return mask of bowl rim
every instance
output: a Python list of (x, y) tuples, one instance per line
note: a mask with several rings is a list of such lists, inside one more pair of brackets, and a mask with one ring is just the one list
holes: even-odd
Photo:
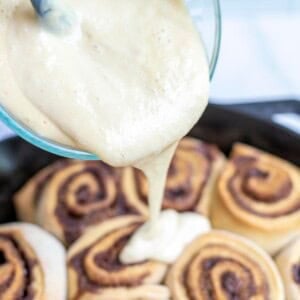
[(214, 45), (209, 65), (210, 73), (210, 80), (212, 80), (215, 73), (216, 67), (219, 60), (222, 38), (222, 17), (220, 0), (213, 0), (214, 11), (215, 17), (215, 26)]

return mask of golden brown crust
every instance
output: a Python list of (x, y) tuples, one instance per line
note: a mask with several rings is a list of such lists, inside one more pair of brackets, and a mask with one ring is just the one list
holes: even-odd
[(124, 265), (119, 260), (119, 255), (127, 241), (132, 234), (142, 223), (143, 219), (136, 217), (125, 217), (108, 220), (88, 231), (70, 247), (68, 254), (68, 266), (69, 288), (70, 300), (95, 299), (103, 300), (112, 299), (117, 300), (126, 299), (130, 300), (147, 299), (151, 300), (162, 299), (168, 299), (169, 296), (168, 289), (160, 284), (164, 278), (167, 268), (166, 264), (153, 261), (147, 261), (138, 264)]
[(233, 149), (230, 160), (227, 164), (219, 179), (218, 186), (218, 196), (213, 203), (211, 217), (214, 228), (224, 229), (236, 232), (246, 236), (252, 239), (258, 243), (271, 254), (276, 253), (281, 247), (292, 239), (300, 229), (300, 172), (296, 167), (281, 159), (249, 146), (240, 144), (236, 144)]
[(81, 235), (86, 229), (99, 223), (108, 218), (124, 215), (138, 215), (146, 213), (139, 208), (139, 202), (136, 207), (134, 202), (123, 188), (121, 183), (123, 174), (121, 169), (114, 169), (99, 161), (91, 162), (67, 161), (58, 167), (58, 162), (55, 166), (50, 166), (37, 175), (17, 194), (16, 199), (20, 213), (27, 201), (21, 202), (28, 197), (29, 210), (24, 210), (24, 214), (33, 215), (35, 210), (37, 223), (55, 235), (67, 245), (69, 245)]
[[(207, 216), (209, 213), (211, 201), (214, 196), (216, 180), (225, 162), (225, 158), (221, 152), (213, 145), (206, 144), (196, 139), (187, 137), (180, 142), (173, 159), (171, 165), (168, 175), (165, 191), (163, 205), (163, 209), (174, 209), (179, 212), (194, 211)], [(130, 189), (132, 197), (134, 197), (147, 209), (148, 184), (145, 177), (140, 171), (127, 168), (125, 172), (125, 182), (127, 189)]]
[(269, 256), (261, 249), (251, 242), (241, 237), (227, 232), (219, 231), (213, 231), (200, 237), (193, 242), (186, 248), (184, 252), (171, 268), (167, 277), (167, 284), (170, 289), (172, 300), (193, 300), (238, 299), (249, 300), (247, 299), (284, 300), (283, 287), (277, 269)]
[(299, 236), (290, 243), (276, 256), (275, 260), (281, 275), (285, 287), (286, 295), (286, 300), (295, 300), (300, 299), (300, 236)]

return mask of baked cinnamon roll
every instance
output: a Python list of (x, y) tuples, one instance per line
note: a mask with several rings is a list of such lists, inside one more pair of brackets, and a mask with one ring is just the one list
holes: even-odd
[(15, 194), (14, 198), (14, 202), (18, 218), (20, 220), (25, 222), (34, 223), (36, 222), (36, 210), (39, 203), (39, 200), (43, 190), (47, 183), (52, 177), (55, 173), (64, 168), (70, 164), (75, 163), (75, 161), (67, 160), (60, 160), (45, 168), (40, 171), (33, 177)]
[[(193, 211), (208, 216), (211, 202), (215, 195), (215, 186), (217, 178), (225, 161), (225, 157), (215, 146), (203, 143), (199, 140), (193, 138), (187, 137), (180, 142), (170, 167), (167, 179), (163, 204), (163, 209), (173, 209), (179, 212)], [(129, 168), (125, 169), (124, 182), (128, 190), (131, 188), (131, 195), (143, 204), (147, 210), (148, 186), (145, 176), (139, 170)]]
[(53, 175), (44, 188), (40, 198), (40, 203), (37, 212), (37, 222), (44, 228), (55, 235), (68, 246), (72, 243), (88, 228), (98, 224), (107, 219), (118, 216), (133, 215), (143, 215), (145, 211), (143, 207), (128, 195), (126, 188), (122, 189), (122, 170), (113, 168), (100, 161), (92, 162), (77, 162), (61, 169)]
[(299, 236), (289, 244), (277, 255), (275, 259), (283, 280), (285, 288), (286, 294), (286, 300), (295, 300), (300, 299), (300, 236)]
[(167, 270), (167, 264), (154, 261), (145, 261), (141, 263), (125, 265), (120, 262), (119, 256), (126, 243), (135, 230), (142, 224), (143, 220), (138, 217), (131, 216), (123, 218), (116, 218), (108, 220), (97, 226), (89, 230), (74, 243), (70, 248), (68, 254), (69, 300), (91, 300), (95, 299), (100, 300), (150, 300), (169, 299), (169, 292), (166, 286), (161, 285)]
[(212, 223), (215, 228), (224, 229), (239, 233), (255, 241), (271, 254), (275, 253), (287, 243), (293, 239), (300, 229), (300, 173), (298, 168), (287, 162), (272, 155), (246, 145), (238, 144), (235, 145), (230, 159), (220, 177), (218, 184), (218, 196), (212, 206)]
[(0, 300), (54, 300), (65, 300), (67, 295), (67, 289), (65, 259), (65, 251), (62, 245), (53, 236), (34, 225), (22, 223), (18, 224), (14, 223), (0, 226)]
[(284, 300), (283, 286), (279, 275), (274, 263), (266, 253), (252, 242), (241, 237), (224, 231), (213, 231), (200, 237), (190, 244), (178, 260), (171, 268), (167, 277), (167, 284), (170, 289), (172, 300), (205, 300), (236, 299), (247, 300), (252, 299), (271, 300)]

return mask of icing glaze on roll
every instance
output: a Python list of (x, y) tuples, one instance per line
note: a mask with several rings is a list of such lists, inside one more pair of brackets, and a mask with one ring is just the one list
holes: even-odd
[(142, 224), (143, 220), (136, 217), (129, 217), (125, 218), (116, 218), (109, 220), (90, 230), (83, 236), (73, 244), (68, 253), (69, 284), (70, 300), (75, 300), (93, 298), (101, 300), (109, 299), (120, 300), (124, 299), (133, 300), (143, 299), (156, 300), (164, 300), (169, 299), (168, 289), (161, 284), (165, 275), (167, 269), (167, 265), (156, 261), (149, 260), (136, 264), (122, 264), (119, 259), (119, 255), (128, 240), (137, 228)]
[(142, 226), (136, 231), (135, 235), (131, 238), (126, 246), (121, 253), (120, 260), (124, 263), (132, 263), (145, 261), (146, 259), (150, 259), (162, 261), (166, 263), (171, 263), (176, 260), (186, 246), (190, 243), (197, 237), (207, 232), (211, 229), (210, 223), (207, 218), (196, 213), (188, 212), (180, 214), (173, 210), (163, 210), (160, 215), (155, 228), (151, 230), (149, 227), (152, 224), (147, 223)]

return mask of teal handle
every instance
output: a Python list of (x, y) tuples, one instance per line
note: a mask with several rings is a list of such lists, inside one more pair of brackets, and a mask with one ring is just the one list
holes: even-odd
[(31, 2), (37, 14), (42, 17), (47, 11), (45, 10), (45, 6), (42, 4), (49, 1), (39, 0), (31, 0)]
[(59, 34), (65, 34), (70, 33), (75, 26), (77, 21), (76, 16), (72, 9), (64, 4), (63, 0), (31, 0), (32, 5), (37, 14), (46, 27), (53, 32)]

